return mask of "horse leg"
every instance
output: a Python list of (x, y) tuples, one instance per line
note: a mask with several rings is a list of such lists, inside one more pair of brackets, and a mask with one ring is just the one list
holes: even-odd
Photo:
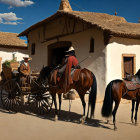
[(135, 104), (135, 100), (132, 100), (132, 104), (131, 117), (131, 122), (134, 123), (133, 116)]
[(61, 109), (62, 97), (61, 99), (62, 94), (58, 94), (59, 102), (59, 110), (58, 114), (60, 114)]
[(84, 124), (86, 116), (85, 118), (85, 112), (86, 104), (84, 96), (85, 98), (85, 94), (80, 95), (79, 93), (79, 95), (82, 103), (83, 109), (83, 115), (80, 120), (81, 123)]
[(55, 108), (55, 116), (53, 120), (56, 121), (58, 120), (58, 112), (57, 107), (56, 94), (54, 94), (53, 93), (52, 98), (54, 102)]
[(137, 125), (137, 114), (139, 105), (139, 101), (136, 101), (136, 105), (135, 112), (135, 118), (134, 116), (135, 121), (135, 125)]
[(119, 102), (116, 102), (115, 100), (115, 106), (113, 112), (112, 111), (113, 118), (114, 130), (117, 130), (116, 123), (116, 113), (119, 106)]

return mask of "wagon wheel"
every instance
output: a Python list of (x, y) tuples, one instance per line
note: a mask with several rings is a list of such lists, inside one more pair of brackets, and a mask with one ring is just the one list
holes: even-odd
[(1, 94), (1, 100), (3, 108), (10, 111), (15, 111), (15, 112), (19, 111), (21, 106), (21, 102), (20, 89), (18, 83), (14, 80), (9, 80), (5, 82), (2, 87)]
[(49, 92), (47, 92), (43, 93), (31, 94), (29, 97), (29, 111), (30, 111), (36, 114), (41, 115), (47, 114), (51, 111), (53, 102), (52, 97)]

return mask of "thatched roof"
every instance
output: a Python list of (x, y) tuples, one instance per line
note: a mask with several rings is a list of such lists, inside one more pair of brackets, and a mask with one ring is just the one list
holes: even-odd
[(4, 47), (7, 48), (7, 47), (12, 49), (13, 48), (23, 49), (27, 48), (27, 43), (26, 45), (25, 40), (21, 40), (18, 36), (17, 38), (18, 34), (16, 33), (12, 33), (4, 32), (0, 32), (0, 47)]
[(73, 11), (58, 11), (58, 12), (42, 21), (35, 24), (30, 27), (21, 33), (20, 32), (19, 36), (23, 36), (28, 35), (29, 32), (34, 29), (40, 26), (49, 22), (57, 17), (65, 15), (81, 20), (99, 28), (104, 31), (108, 34), (110, 35), (123, 37), (140, 39), (140, 23), (130, 23), (125, 20), (125, 18), (102, 13), (87, 12)]

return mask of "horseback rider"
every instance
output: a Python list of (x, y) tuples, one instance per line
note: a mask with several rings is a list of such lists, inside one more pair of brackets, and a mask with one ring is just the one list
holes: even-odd
[(20, 79), (20, 84), (22, 87), (26, 84), (24, 83), (30, 83), (29, 80), (30, 82), (29, 78), (30, 80), (29, 76), (30, 78), (30, 71), (31, 73), (30, 69), (29, 60), (31, 60), (31, 57), (23, 57), (24, 60), (22, 61), (19, 68), (19, 72), (20, 76), (19, 75)]
[(66, 50), (65, 60), (63, 60), (62, 65), (63, 65), (58, 71), (58, 76), (62, 77), (61, 76), (63, 73), (64, 75), (64, 87), (66, 87), (70, 86), (73, 82), (71, 75), (71, 69), (73, 68), (75, 69), (80, 68), (78, 64), (78, 61), (75, 54), (75, 50), (73, 46), (71, 46), (68, 50), (67, 52)]

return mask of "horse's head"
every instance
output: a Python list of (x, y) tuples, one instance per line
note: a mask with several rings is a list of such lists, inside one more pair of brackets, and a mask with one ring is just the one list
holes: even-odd
[(43, 82), (44, 81), (48, 81), (49, 75), (50, 77), (51, 72), (53, 69), (53, 67), (49, 66), (44, 67), (44, 65), (40, 72), (39, 78), (38, 79)]

